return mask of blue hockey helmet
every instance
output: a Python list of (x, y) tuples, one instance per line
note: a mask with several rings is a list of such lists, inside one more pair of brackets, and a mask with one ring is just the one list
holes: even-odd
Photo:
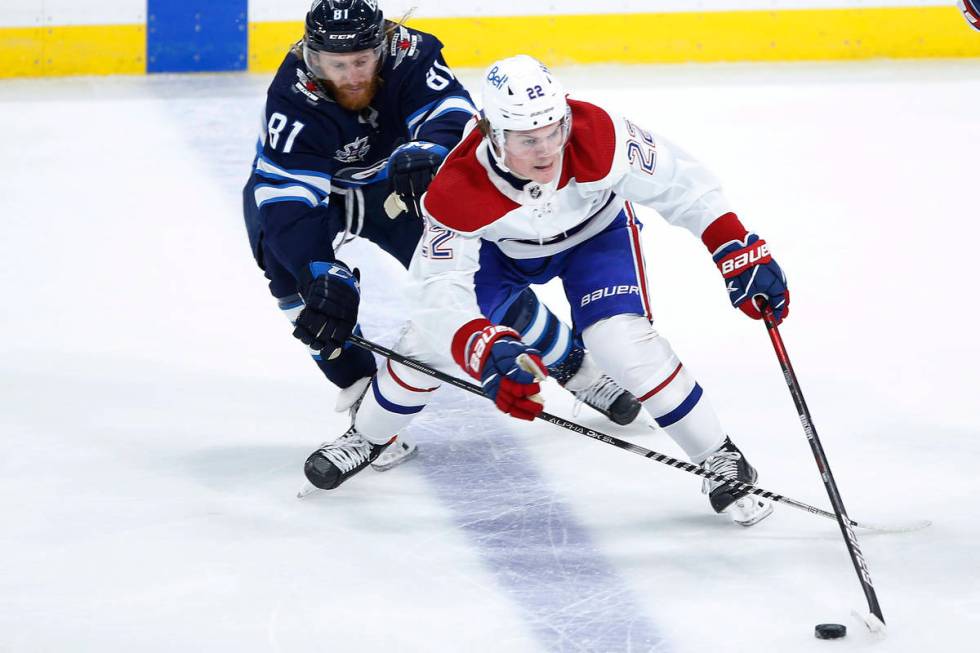
[(377, 0), (316, 0), (306, 16), (304, 42), (307, 49), (329, 53), (347, 53), (372, 49), (377, 50), (379, 55), (383, 49), (384, 33), (384, 17)]

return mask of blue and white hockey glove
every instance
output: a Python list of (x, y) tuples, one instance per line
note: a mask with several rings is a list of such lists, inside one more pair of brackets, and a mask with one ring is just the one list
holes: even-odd
[(777, 324), (788, 316), (790, 297), (785, 276), (780, 267), (771, 256), (767, 243), (755, 234), (747, 232), (732, 212), (713, 222), (704, 232), (702, 239), (711, 251), (713, 259), (724, 277), (732, 305), (754, 319), (763, 319), (758, 300), (763, 299), (772, 309)]
[(337, 358), (345, 341), (349, 338), (357, 323), (360, 296), (359, 285), (360, 274), (356, 267), (352, 272), (342, 261), (326, 262), (314, 261), (302, 269), (298, 290), (306, 303), (296, 320), (293, 335), (316, 351), (325, 351), (328, 359)]
[(469, 374), (480, 381), (485, 394), (492, 399), (500, 410), (519, 419), (532, 420), (543, 410), (543, 400), (539, 397), (540, 387), (538, 382), (547, 376), (547, 369), (541, 359), (539, 351), (524, 344), (516, 331), (508, 327), (494, 325), (485, 320), (475, 320), (462, 327), (454, 339), (453, 348), (454, 357)]
[(969, 25), (980, 32), (980, 0), (958, 0), (958, 5)]
[(392, 190), (398, 197), (408, 213), (418, 219), (422, 218), (420, 203), (421, 197), (425, 193), (435, 174), (448, 152), (446, 148), (440, 145), (424, 141), (413, 141), (403, 144), (394, 150), (388, 160), (388, 173)]

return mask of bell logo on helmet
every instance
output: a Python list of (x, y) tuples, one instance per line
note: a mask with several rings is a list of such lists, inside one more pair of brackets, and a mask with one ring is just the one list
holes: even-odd
[(489, 83), (499, 90), (501, 89), (508, 79), (508, 75), (499, 75), (499, 66), (495, 65), (487, 73), (487, 82)]

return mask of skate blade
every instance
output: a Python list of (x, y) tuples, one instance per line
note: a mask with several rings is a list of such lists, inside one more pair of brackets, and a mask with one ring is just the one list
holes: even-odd
[(297, 499), (303, 499), (308, 496), (317, 492), (320, 489), (308, 482), (306, 482), (299, 490), (296, 495)]
[(391, 456), (386, 456), (393, 447), (390, 447), (376, 460), (370, 465), (374, 470), (380, 472), (387, 471), (402, 464), (415, 457), (418, 453), (418, 449), (417, 445), (413, 444), (407, 447), (398, 441), (392, 446), (396, 448)]
[(744, 527), (749, 527), (758, 523), (773, 513), (773, 503), (769, 501), (759, 499), (750, 495), (736, 501), (725, 511), (731, 515), (734, 522)]

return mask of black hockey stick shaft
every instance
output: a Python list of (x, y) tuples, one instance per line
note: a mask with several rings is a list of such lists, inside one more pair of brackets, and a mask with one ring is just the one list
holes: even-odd
[[(727, 483), (739, 490), (797, 508), (807, 512), (833, 520), (838, 520), (838, 515), (807, 504), (794, 499), (725, 477), (703, 469), (701, 467), (631, 443), (542, 411), (537, 417), (552, 424), (644, 457), (699, 476)], [(349, 339), (353, 344), (468, 392), (487, 398), (481, 387), (467, 381), (443, 372), (356, 335), (352, 335)], [(857, 527), (875, 529), (876, 527), (850, 520), (849, 525)]]
[(772, 309), (768, 306), (763, 309), (764, 320), (778, 360), (804, 429), (819, 471), (842, 533), (845, 544), (866, 597), (870, 612), (884, 624), (884, 619), (866, 561), (863, 555), (852, 527), (856, 524), (848, 517), (839, 491), (830, 468), (828, 460), (814, 425), (787, 352), (779, 332)]

